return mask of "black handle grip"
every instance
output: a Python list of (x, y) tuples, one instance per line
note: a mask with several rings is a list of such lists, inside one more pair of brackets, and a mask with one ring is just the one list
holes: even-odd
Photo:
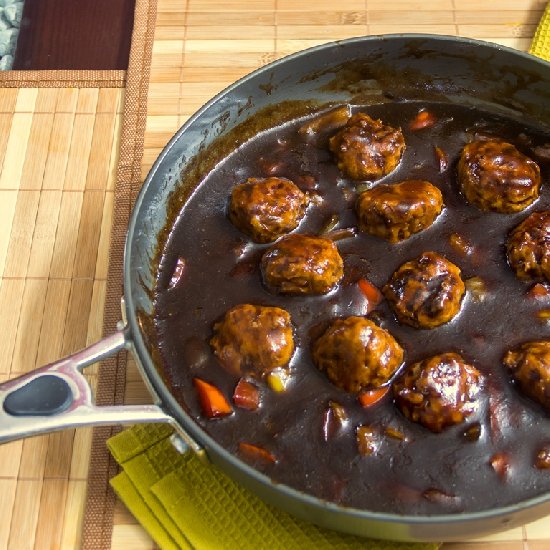
[(54, 375), (42, 375), (32, 380), (28, 383), (9, 394), (5, 399), (3, 405), (5, 412), (13, 416), (50, 416), (58, 414), (64, 411), (70, 406), (73, 401), (73, 397), (71, 389), (66, 380)]

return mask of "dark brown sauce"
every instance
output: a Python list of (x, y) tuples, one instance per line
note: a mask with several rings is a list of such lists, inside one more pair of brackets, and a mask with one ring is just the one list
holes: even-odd
[[(531, 284), (517, 280), (505, 259), (505, 242), (508, 232), (531, 212), (550, 208), (549, 170), (543, 167), (542, 195), (528, 210), (517, 214), (487, 213), (466, 204), (456, 185), (456, 161), (464, 144), (477, 132), (505, 138), (527, 154), (550, 139), (538, 131), (478, 110), (447, 104), (394, 103), (364, 108), (370, 115), (403, 129), (407, 147), (398, 169), (381, 181), (389, 183), (407, 179), (426, 179), (441, 188), (446, 206), (432, 227), (396, 245), (363, 233), (337, 242), (345, 263), (345, 279), (339, 288), (325, 297), (273, 296), (262, 286), (258, 262), (265, 245), (254, 245), (229, 222), (225, 211), (232, 186), (251, 177), (277, 175), (310, 185), (313, 175), (323, 202), (310, 205), (298, 232), (317, 234), (336, 213), (340, 227), (356, 226), (356, 185), (341, 176), (326, 145), (327, 135), (309, 139), (296, 132), (303, 119), (259, 134), (233, 152), (206, 177), (185, 204), (163, 251), (157, 284), (155, 322), (166, 377), (176, 398), (205, 431), (235, 455), (241, 441), (265, 447), (278, 458), (277, 464), (254, 464), (274, 480), (323, 499), (358, 508), (392, 513), (429, 514), (482, 510), (510, 504), (550, 491), (550, 471), (533, 467), (538, 449), (550, 443), (550, 416), (539, 406), (519, 394), (500, 363), (506, 350), (521, 342), (550, 337), (550, 325), (536, 315), (550, 304), (526, 296)], [(312, 364), (309, 350), (313, 334), (334, 317), (366, 314), (366, 301), (355, 281), (364, 276), (380, 288), (400, 264), (428, 250), (440, 252), (461, 268), (463, 280), (476, 276), (483, 280), (488, 291), (481, 302), (468, 293), (457, 318), (434, 330), (420, 330), (398, 324), (384, 300), (370, 316), (391, 332), (405, 349), (407, 363), (448, 350), (459, 352), (486, 376), (487, 382), (481, 410), (467, 422), (436, 435), (404, 418), (394, 405), (390, 395), (371, 409), (362, 408), (357, 399), (332, 385)], [(295, 330), (296, 352), (292, 360), (292, 381), (285, 393), (277, 393), (261, 383), (262, 406), (255, 412), (237, 409), (231, 416), (211, 421), (202, 416), (192, 380), (196, 376), (213, 383), (230, 399), (238, 379), (219, 364), (208, 345), (214, 321), (239, 302), (278, 306), (290, 312)], [(363, 423), (382, 429), (390, 427), (404, 433), (408, 442), (386, 436), (376, 456), (360, 456), (354, 430)], [(345, 407), (350, 420), (345, 429), (333, 433), (327, 442), (323, 435), (323, 416), (330, 400)], [(411, 132), (407, 126), (422, 106), (435, 114), (438, 121), (432, 128)], [(503, 452), (511, 461), (504, 479), (490, 464), (490, 457)], [(450, 236), (456, 233), (473, 246), (472, 254), (463, 254), (451, 245)], [(179, 257), (185, 259), (185, 269), (176, 287), (168, 288)], [(482, 426), (479, 439), (471, 442), (463, 433), (477, 421)], [(446, 153), (450, 162), (442, 174), (435, 145)]]

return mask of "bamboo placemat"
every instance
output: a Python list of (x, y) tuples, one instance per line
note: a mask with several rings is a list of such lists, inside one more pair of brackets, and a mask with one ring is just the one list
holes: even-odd
[[(107, 262), (118, 148), (118, 133), (124, 96), (122, 88), (13, 88), (0, 90), (0, 336), (1, 340), (0, 377), (4, 380), (70, 353), (101, 337), (102, 313), (106, 288)], [(91, 431), (84, 429), (37, 437), (0, 446), (0, 548), (72, 548), (78, 545), (87, 479)], [(89, 380), (95, 385), (96, 375), (92, 370)]]

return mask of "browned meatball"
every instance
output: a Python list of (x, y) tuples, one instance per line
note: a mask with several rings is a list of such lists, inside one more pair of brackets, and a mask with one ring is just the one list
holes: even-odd
[(353, 180), (377, 180), (393, 171), (399, 163), (405, 147), (405, 142), (401, 130), (384, 124), (381, 120), (376, 120), (364, 113), (357, 113), (349, 119), (346, 125), (329, 140), (329, 147), (336, 157), (339, 169)]
[(444, 257), (434, 252), (424, 252), (421, 256), (403, 264), (396, 270), (389, 281), (383, 288), (383, 292), (393, 309), (399, 321), (417, 328), (433, 328), (448, 322), (458, 313), (465, 290), (465, 286), (461, 278), (459, 268)]
[(288, 364), (294, 352), (294, 343), (290, 316), (287, 311), (277, 307), (271, 307), (246, 304), (240, 304), (227, 311), (223, 319), (214, 325), (214, 336), (209, 340), (215, 354), (224, 366), (231, 372), (239, 375), (245, 373), (253, 375), (261, 375)]
[(538, 198), (541, 181), (539, 166), (532, 160), (517, 150), (514, 145), (501, 141), (476, 141), (466, 145), (463, 149), (458, 165), (458, 177), (461, 188), (468, 201), (483, 210), (489, 210), (505, 213), (515, 212), (523, 210)]
[(430, 226), (441, 211), (443, 206), (443, 198), (439, 189), (428, 181), (418, 180), (409, 180), (394, 184), (380, 184), (373, 188), (364, 192), (359, 196), (356, 207), (359, 219), (359, 226), (361, 230), (376, 236), (381, 237), (393, 243), (406, 239), (412, 235)]
[(550, 282), (550, 211), (533, 212), (526, 219), (513, 229), (509, 236), (507, 244), (507, 256), (510, 265), (519, 279), (545, 279)]
[(541, 340), (524, 343), (506, 353), (503, 362), (505, 366), (511, 370), (512, 375), (522, 392), (529, 397), (541, 404), (546, 410), (550, 411), (550, 340)]
[(301, 191), (293, 182), (284, 178), (270, 177), (265, 179), (249, 178), (246, 182), (236, 185), (232, 191), (229, 208), (229, 218), (234, 225), (258, 243), (266, 243), (274, 241), (279, 237), (295, 229), (304, 215), (308, 204), (308, 196)]
[(403, 350), (390, 333), (379, 327), (371, 321), (362, 317), (351, 316), (347, 318), (335, 320), (319, 339), (314, 342), (312, 350), (313, 361), (318, 368), (325, 373), (333, 384), (349, 392), (358, 392), (365, 388), (375, 388), (387, 383), (403, 362)]
[(407, 367), (403, 374), (393, 384), (393, 391), (397, 405), (404, 415), (412, 421), (417, 422), (434, 432), (441, 432), (444, 428), (460, 423), (477, 410), (479, 403), (480, 390), (482, 386), (482, 377), (479, 371), (473, 366), (465, 362), (463, 358), (457, 353), (443, 353), (415, 363)]
[(284, 294), (325, 294), (334, 288), (343, 277), (343, 261), (334, 242), (328, 239), (298, 234), (292, 234), (283, 238), (269, 248), (264, 254), (261, 261), (261, 267), (265, 285), (273, 292)]

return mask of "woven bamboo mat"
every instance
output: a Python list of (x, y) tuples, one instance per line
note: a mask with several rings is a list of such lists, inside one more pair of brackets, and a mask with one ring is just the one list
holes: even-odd
[[(110, 230), (115, 214), (113, 210), (121, 128), (128, 128), (124, 140), (135, 145), (120, 164), (134, 194), (141, 175), (145, 174), (167, 140), (200, 105), (237, 78), (266, 63), (291, 52), (326, 41), (353, 36), (394, 32), (429, 32), (482, 38), (526, 51), (547, 0), (342, 0), (336, 2), (325, 0), (158, 0), (147, 100), (123, 112), (125, 90), (106, 82), (90, 88), (43, 88), (40, 81), (25, 90), (0, 81), (0, 314), (0, 381), (26, 371), (97, 340), (103, 332), (103, 309), (107, 293), (112, 308), (116, 288), (107, 289)], [(89, 458), (92, 447), (92, 430), (80, 429), (0, 446), (0, 548), (77, 548), (81, 544)], [(445, 545), (451, 550), (541, 550), (550, 548), (550, 518), (476, 543)], [(101, 513), (114, 549), (150, 549), (154, 544), (119, 502), (113, 510), (106, 504)], [(122, 393), (112, 398), (130, 403), (148, 402), (149, 397), (130, 361)], [(146, 127), (140, 127), (139, 107), (147, 107)], [(143, 93), (143, 77), (147, 72), (136, 75), (135, 87)], [(145, 147), (137, 175), (132, 161), (141, 156), (141, 147)], [(97, 370), (90, 370), (91, 384), (97, 384)], [(118, 224), (114, 243), (123, 238)], [(96, 488), (107, 492), (105, 483)]]
[[(121, 88), (14, 88), (0, 90), (0, 274), (0, 337), (1, 341), (0, 376), (3, 380), (28, 371), (97, 340), (101, 335), (102, 315), (106, 286), (108, 249), (118, 149), (118, 138), (124, 94)], [(0, 548), (73, 548), (78, 544), (88, 470), (91, 430), (82, 429), (15, 442), (0, 447)], [(89, 380), (95, 385), (97, 374), (92, 369)]]

